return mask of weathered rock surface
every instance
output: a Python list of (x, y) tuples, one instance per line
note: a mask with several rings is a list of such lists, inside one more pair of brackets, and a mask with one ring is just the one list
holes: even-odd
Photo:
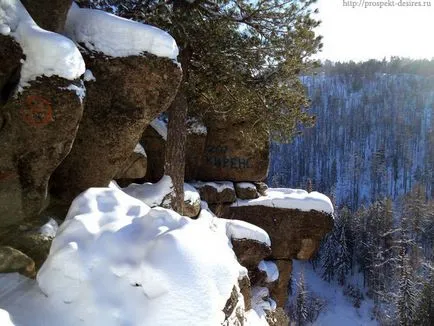
[(16, 272), (28, 277), (34, 277), (36, 273), (35, 268), (35, 264), (33, 260), (20, 251), (8, 246), (0, 246), (0, 273), (11, 273)]
[(262, 196), (266, 196), (267, 195), (266, 192), (268, 188), (267, 184), (266, 184), (263, 182), (254, 182), (255, 185), (258, 193)]
[[(196, 163), (200, 166), (195, 170), (197, 173), (196, 177), (188, 176), (198, 180), (202, 180), (206, 181), (215, 180), (248, 181), (261, 181), (265, 179), (268, 171), (269, 157), (269, 145), (268, 136), (262, 131), (247, 122), (233, 122), (215, 119), (206, 120), (206, 126), (208, 130), (203, 157), (201, 161)], [(195, 169), (189, 167), (190, 171)]]
[(36, 271), (39, 269), (48, 256), (52, 240), (53, 238), (41, 233), (41, 227), (45, 224), (46, 220), (34, 219), (32, 220), (27, 220), (22, 222), (18, 225), (13, 225), (6, 228), (0, 229), (0, 246), (9, 246), (14, 248), (25, 254), (27, 256), (34, 262), (34, 267)]
[(240, 293), (243, 295), (244, 301), (245, 310), (247, 311), (247, 310), (251, 309), (251, 299), (252, 301), (251, 294), (251, 283), (248, 277), (243, 277), (239, 282)]
[(290, 321), (288, 317), (283, 309), (279, 307), (276, 310), (268, 312), (266, 318), (267, 321), (270, 326), (288, 326)]
[(209, 204), (215, 204), (232, 203), (236, 201), (236, 195), (233, 183), (227, 181), (225, 182), (212, 182), (206, 183), (200, 182), (191, 184), (199, 191), (201, 198)]
[[(32, 217), (38, 214), (46, 204), (48, 182), (52, 173), (69, 152), (75, 137), (78, 124), (82, 116), (83, 108), (80, 99), (75, 92), (67, 89), (73, 82), (57, 77), (42, 77), (32, 82), (30, 87), (25, 88), (17, 97), (11, 98), (0, 110), (2, 121), (0, 136), (1, 151), (0, 162), (0, 227), (18, 222), (26, 217)], [(78, 87), (82, 85), (76, 83)]]
[(259, 197), (256, 187), (253, 183), (241, 182), (243, 183), (235, 183), (235, 188), (237, 197), (241, 199), (249, 200), (250, 199), (254, 199)]
[[(250, 280), (256, 286), (265, 286), (269, 288), (271, 296), (276, 302), (278, 307), (285, 307), (288, 296), (288, 285), (291, 279), (292, 259), (299, 259), (306, 260), (311, 258), (318, 249), (321, 239), (333, 228), (333, 219), (331, 215), (316, 211), (304, 211), (263, 206), (226, 206), (221, 211), (222, 217), (232, 219), (242, 220), (260, 227), (269, 234), (271, 241), (271, 252), (264, 256), (265, 251), (260, 255), (261, 247), (256, 247), (250, 242), (237, 241), (233, 243), (235, 252), (241, 264), (248, 267)], [(260, 260), (265, 258), (273, 260), (279, 271), (279, 277), (277, 281), (266, 284), (266, 275), (256, 267)]]
[(72, 0), (21, 0), (22, 3), (34, 20), (41, 28), (58, 33), (62, 33), (63, 32), (67, 14), (70, 7), (72, 3)]
[(275, 300), (278, 307), (285, 307), (286, 302), (288, 298), (288, 286), (291, 279), (292, 267), (292, 260), (276, 260), (274, 261), (279, 271), (279, 276), (278, 280), (268, 285), (270, 291), (271, 297)]
[(145, 176), (147, 168), (147, 158), (145, 153), (141, 145), (136, 145), (136, 147), (132, 154), (128, 158), (125, 162), (123, 166), (116, 175), (114, 179), (137, 179), (142, 178)]
[(82, 52), (87, 67), (97, 79), (86, 84), (87, 90), (85, 113), (81, 122), (72, 151), (55, 172), (52, 178), (52, 194), (58, 197), (63, 201), (68, 203), (81, 192), (90, 187), (96, 187), (107, 186), (119, 171), (124, 163), (131, 154), (147, 125), (161, 112), (166, 110), (174, 98), (181, 79), (181, 69), (171, 60), (150, 55), (124, 57), (114, 58), (105, 56), (99, 53)]
[(236, 207), (232, 206), (225, 210), (223, 217), (225, 218), (242, 220), (258, 226), (266, 231), (270, 235), (272, 253), (271, 258), (276, 260), (297, 258), (300, 259), (307, 259), (311, 258), (318, 248), (321, 240), (326, 234), (332, 230), (333, 224), (333, 218), (331, 215), (316, 211), (303, 211), (291, 209), (285, 209), (273, 207), (259, 206), (242, 206)]
[(154, 183), (159, 181), (163, 177), (164, 173), (164, 169), (166, 145), (166, 141), (162, 137), (152, 126), (148, 126), (143, 133), (140, 140), (140, 144), (144, 147), (147, 154), (147, 169), (146, 174), (143, 180), (145, 182), (149, 182)]
[[(21, 67), (20, 59), (24, 56), (20, 46), (12, 37), (6, 36), (0, 34), (0, 95), (0, 106), (5, 103), (10, 96), (15, 87), (19, 80), (19, 74)], [(4, 122), (4, 118), (2, 115), (0, 123), (0, 129)]]
[(240, 264), (245, 267), (249, 270), (253, 269), (257, 267), (260, 261), (271, 255), (271, 248), (265, 244), (265, 243), (250, 239), (231, 239), (233, 249)]

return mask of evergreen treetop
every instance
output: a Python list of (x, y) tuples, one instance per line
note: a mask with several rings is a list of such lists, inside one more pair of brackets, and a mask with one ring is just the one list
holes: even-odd
[(168, 31), (176, 40), (180, 49), (180, 60), (184, 72), (183, 89), (188, 100), (188, 108), (191, 115), (199, 115), (206, 119), (210, 116), (233, 121), (252, 121), (253, 125), (264, 126), (276, 139), (287, 140), (296, 133), (300, 124), (310, 125), (315, 121), (305, 110), (309, 102), (299, 78), (300, 73), (317, 65), (311, 58), (321, 47), (321, 38), (313, 33), (319, 22), (312, 18), (312, 6), (317, 0), (199, 0), (195, 1), (179, 0), (170, 1), (160, 0), (137, 1), (133, 0), (122, 1), (116, 0), (81, 0), (80, 4), (107, 10), (114, 10), (118, 15), (151, 24)]

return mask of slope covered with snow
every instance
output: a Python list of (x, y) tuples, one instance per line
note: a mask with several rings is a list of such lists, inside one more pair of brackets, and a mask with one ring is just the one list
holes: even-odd
[[(302, 271), (303, 272), (308, 295), (318, 297), (326, 301), (326, 305), (319, 314), (318, 319), (312, 324), (315, 326), (374, 326), (378, 325), (377, 321), (371, 319), (371, 311), (373, 307), (373, 302), (368, 299), (362, 300), (360, 308), (355, 308), (352, 304), (350, 298), (344, 295), (343, 288), (334, 282), (330, 283), (323, 280), (312, 268), (310, 263), (294, 260), (293, 263), (293, 278), (295, 282), (299, 282)], [(355, 276), (348, 282), (362, 287), (363, 281), (357, 276)], [(295, 300), (295, 292), (293, 296), (290, 300)]]

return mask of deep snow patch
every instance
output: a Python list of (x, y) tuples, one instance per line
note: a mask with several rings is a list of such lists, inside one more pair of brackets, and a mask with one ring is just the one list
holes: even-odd
[[(207, 219), (192, 220), (162, 208), (151, 208), (140, 201), (115, 188), (91, 188), (74, 200), (64, 223), (60, 226), (51, 248), (49, 257), (38, 273), (37, 282), (24, 279), (16, 274), (0, 275), (0, 288), (6, 288), (6, 293), (0, 293), (0, 308), (9, 312), (14, 325), (32, 326), (53, 325), (75, 326), (80, 325), (88, 326), (101, 325), (107, 326), (130, 325), (196, 325), (213, 326), (221, 324), (224, 319), (223, 308), (240, 275), (245, 274), (245, 269), (239, 265), (233, 252), (228, 244), (228, 237), (218, 228), (214, 228)], [(5, 313), (1, 310), (0, 317), (7, 320)]]

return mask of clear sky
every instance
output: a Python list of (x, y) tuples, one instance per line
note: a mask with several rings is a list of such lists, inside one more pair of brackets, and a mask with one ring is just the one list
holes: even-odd
[[(357, 61), (375, 58), (380, 59), (392, 56), (401, 56), (413, 58), (434, 58), (434, 0), (404, 0), (384, 1), (352, 0), (318, 0), (317, 6), (320, 11), (318, 16), (322, 23), (317, 32), (323, 36), (324, 49), (318, 56), (321, 59), (329, 59), (335, 61), (345, 61), (352, 60)], [(419, 2), (426, 5), (421, 7), (409, 6), (402, 6), (410, 2), (414, 3)], [(391, 6), (381, 8), (377, 6), (382, 2)], [(373, 7), (373, 2), (378, 5)]]

